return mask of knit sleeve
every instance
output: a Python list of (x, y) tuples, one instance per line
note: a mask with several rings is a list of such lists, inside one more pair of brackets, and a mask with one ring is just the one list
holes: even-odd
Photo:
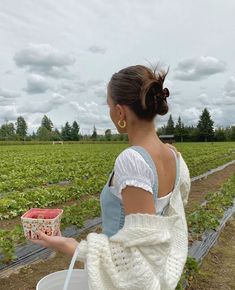
[(181, 195), (184, 207), (185, 206), (186, 206), (188, 202), (188, 197), (191, 187), (191, 182), (189, 169), (185, 161), (182, 156), (181, 154), (180, 156), (180, 187)]
[(115, 161), (114, 170), (114, 185), (116, 189), (115, 193), (121, 200), (121, 191), (127, 186), (133, 186), (140, 187), (149, 192), (153, 193), (153, 186), (154, 178), (152, 170), (148, 164), (140, 154), (134, 150), (127, 148), (119, 154)]
[[(173, 252), (171, 248), (173, 243), (179, 244), (179, 239), (172, 235), (174, 227), (178, 220), (178, 217), (172, 216), (165, 219), (160, 219), (155, 215), (137, 213), (125, 216), (125, 222), (123, 228), (118, 231), (115, 235), (108, 237), (102, 233), (89, 233), (86, 240), (81, 240), (78, 246), (78, 255), (77, 260), (85, 262), (89, 281), (89, 289), (116, 290), (148, 290), (174, 290), (181, 276), (187, 255), (188, 245), (185, 237), (185, 247)], [(173, 270), (165, 273), (166, 268)]]

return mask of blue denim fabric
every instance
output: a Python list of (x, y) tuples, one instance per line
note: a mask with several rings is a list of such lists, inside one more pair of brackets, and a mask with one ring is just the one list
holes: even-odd
[[(110, 181), (114, 171), (113, 169), (110, 174), (107, 182), (101, 192), (100, 197), (101, 212), (102, 222), (102, 233), (106, 234), (109, 237), (115, 234), (123, 227), (125, 218), (125, 214), (122, 200), (112, 193), (110, 187)], [(153, 171), (154, 175), (153, 193), (154, 197), (155, 207), (157, 203), (158, 189), (158, 176), (156, 170), (155, 164), (150, 155), (143, 147), (139, 146), (133, 146), (129, 147), (140, 153), (145, 160)], [(177, 181), (179, 173), (178, 166), (178, 159), (176, 158), (177, 165), (176, 178), (175, 185)], [(161, 211), (160, 215), (164, 215), (164, 211), (167, 207), (167, 206)]]

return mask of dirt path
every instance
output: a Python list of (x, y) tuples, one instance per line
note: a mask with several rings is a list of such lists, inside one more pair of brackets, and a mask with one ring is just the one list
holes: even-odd
[(194, 279), (189, 289), (190, 290), (235, 290), (235, 214), (226, 224), (216, 243), (212, 248), (208, 254), (204, 259), (200, 267), (199, 273), (196, 274)]
[(186, 212), (191, 211), (194, 206), (195, 205), (204, 201), (204, 198), (207, 192), (211, 191), (215, 191), (219, 189), (222, 184), (231, 176), (235, 173), (235, 164), (231, 164), (221, 171), (216, 172), (210, 175), (206, 178), (200, 179), (202, 180), (197, 180), (191, 183), (191, 191), (190, 191), (188, 203), (186, 207)]
[[(13, 273), (8, 277), (0, 279), (0, 290), (35, 290), (37, 282), (43, 277), (53, 272), (61, 270), (67, 269), (71, 260), (71, 258), (66, 257), (62, 254), (58, 253), (53, 253), (50, 259), (43, 261), (39, 261), (36, 263), (23, 267), (19, 269), (18, 273)], [(227, 167), (223, 170), (215, 173), (209, 176), (205, 179), (195, 181), (192, 183), (191, 190), (189, 197), (189, 201), (186, 208), (186, 212), (193, 208), (193, 205), (199, 202), (201, 203), (204, 199), (205, 194), (210, 191), (214, 191), (218, 190), (221, 185), (235, 172), (235, 164), (234, 164)], [(230, 289), (235, 289), (235, 288), (199, 288), (191, 288), (190, 290), (204, 290), (202, 289), (210, 290), (221, 289), (225, 290)], [(230, 233), (229, 239), (231, 240), (231, 233), (233, 233), (233, 238), (235, 238), (235, 223), (234, 221), (229, 231)], [(74, 268), (83, 268), (83, 263), (77, 262)], [(77, 239), (78, 240), (86, 238), (87, 232), (86, 232)], [(92, 231), (100, 232), (101, 228), (96, 226)], [(229, 274), (234, 280), (235, 274), (235, 269), (233, 269), (233, 276), (230, 272)], [(228, 264), (231, 266), (232, 262), (235, 261), (235, 257), (232, 258)], [(224, 263), (226, 263), (227, 256), (221, 257), (221, 261), (226, 260)], [(209, 275), (206, 278), (209, 284), (210, 277)], [(235, 254), (234, 243), (233, 245), (233, 250)], [(223, 271), (224, 266), (219, 270)], [(217, 264), (218, 267), (221, 264)]]

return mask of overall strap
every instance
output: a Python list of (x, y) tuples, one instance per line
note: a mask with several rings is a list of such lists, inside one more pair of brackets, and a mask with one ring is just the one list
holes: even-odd
[(154, 196), (155, 204), (157, 204), (158, 188), (158, 177), (155, 165), (153, 160), (147, 150), (141, 146), (136, 145), (129, 147), (135, 150), (140, 153), (147, 163), (148, 163), (154, 174), (153, 194)]

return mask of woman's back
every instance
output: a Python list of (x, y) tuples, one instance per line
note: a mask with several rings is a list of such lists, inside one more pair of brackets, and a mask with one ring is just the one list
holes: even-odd
[[(167, 147), (167, 158), (170, 158), (170, 162), (163, 160), (160, 162), (168, 162), (168, 168), (163, 170), (169, 170), (164, 172), (163, 173), (163, 178), (161, 173), (161, 179), (159, 179), (159, 170), (157, 165), (159, 161), (154, 161), (155, 156), (151, 156), (150, 149), (147, 149), (142, 146), (136, 145), (127, 148), (120, 153), (115, 162), (114, 169), (109, 180), (109, 187), (108, 187), (112, 194), (116, 196), (121, 200), (123, 199), (121, 192), (126, 186), (134, 186), (139, 187), (152, 193), (154, 198), (155, 206), (155, 210), (156, 214), (164, 214), (165, 209), (166, 209), (176, 184), (179, 173), (178, 162), (177, 156), (175, 152), (172, 148)], [(167, 192), (163, 194), (159, 195), (159, 180), (162, 183), (168, 185)], [(164, 177), (167, 176), (169, 171), (173, 172), (174, 177), (173, 184), (169, 186), (169, 181)], [(133, 203), (136, 201), (133, 195)], [(158, 151), (158, 146), (156, 151)], [(173, 168), (169, 167), (172, 166)]]
[(161, 146), (141, 146), (144, 147), (146, 151), (147, 150), (151, 157), (155, 165), (158, 177), (158, 198), (164, 197), (166, 196), (173, 191), (175, 185), (177, 165), (176, 164), (176, 159), (174, 155), (175, 151), (164, 144), (161, 144)]
[[(158, 147), (148, 146), (143, 146), (141, 145), (149, 154), (151, 158), (154, 163), (156, 169), (158, 185), (158, 199), (164, 198), (171, 194), (174, 189), (175, 184), (177, 176), (177, 165), (176, 163), (177, 155), (175, 151), (167, 146), (168, 145), (162, 145), (159, 150), (159, 145)], [(110, 186), (113, 187), (114, 185), (114, 176), (112, 176), (110, 182)]]

